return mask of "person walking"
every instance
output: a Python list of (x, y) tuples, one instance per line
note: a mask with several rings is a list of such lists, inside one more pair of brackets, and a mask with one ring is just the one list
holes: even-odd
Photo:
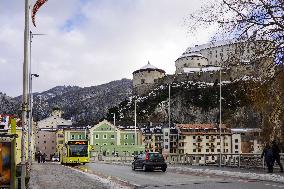
[(275, 161), (276, 161), (280, 168), (280, 172), (283, 172), (283, 166), (280, 160), (280, 150), (278, 145), (275, 140), (272, 142), (272, 147), (273, 157)]
[(40, 151), (38, 151), (37, 156), (38, 163), (41, 163), (41, 157), (42, 155)]
[(47, 154), (46, 156), (45, 152), (42, 156), (42, 162), (45, 163), (46, 158)]
[(268, 143), (263, 150), (261, 157), (262, 159), (264, 156), (264, 159), (266, 163), (268, 169), (268, 173), (273, 173), (273, 169), (274, 161), (272, 149), (270, 145)]

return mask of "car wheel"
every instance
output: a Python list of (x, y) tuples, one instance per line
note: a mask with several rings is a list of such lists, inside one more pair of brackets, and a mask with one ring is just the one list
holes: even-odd
[(147, 170), (146, 165), (142, 165), (144, 166), (142, 168), (145, 173)]
[(134, 164), (132, 164), (132, 169), (134, 172), (136, 168)]
[(162, 171), (165, 172), (166, 172), (166, 168), (162, 168)]

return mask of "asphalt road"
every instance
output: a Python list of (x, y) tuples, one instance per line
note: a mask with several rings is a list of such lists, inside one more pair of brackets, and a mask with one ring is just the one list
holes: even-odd
[(168, 170), (165, 173), (160, 171), (149, 172), (137, 171), (132, 171), (130, 166), (117, 165), (111, 164), (94, 163), (90, 163), (86, 165), (85, 164), (84, 168), (94, 171), (97, 173), (117, 178), (117, 179), (126, 181), (133, 185), (137, 186), (134, 188), (157, 189), (173, 189), (171, 188), (180, 189), (269, 189), (284, 188), (284, 184), (271, 182), (260, 181), (240, 179), (236, 178), (223, 177), (219, 177), (212, 175), (198, 175), (179, 173), (173, 172)]

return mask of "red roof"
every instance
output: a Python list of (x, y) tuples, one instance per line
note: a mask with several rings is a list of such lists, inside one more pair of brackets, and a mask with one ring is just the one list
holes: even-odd
[[(217, 129), (218, 126), (217, 126), (213, 124), (176, 124), (176, 127), (182, 129)], [(226, 128), (226, 125), (224, 124), (222, 124), (222, 128)]]

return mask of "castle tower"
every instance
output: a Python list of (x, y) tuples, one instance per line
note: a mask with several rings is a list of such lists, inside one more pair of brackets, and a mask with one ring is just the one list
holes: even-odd
[(195, 70), (196, 68), (196, 71), (203, 67), (208, 66), (208, 59), (201, 54), (199, 53), (195, 53), (185, 52), (175, 61), (176, 71), (175, 73), (177, 74), (181, 73), (185, 73), (191, 70)]
[(150, 64), (149, 60), (148, 63), (148, 64), (138, 70), (134, 71), (133, 74), (133, 88), (134, 94), (141, 95), (145, 94), (157, 83), (159, 78), (163, 78), (165, 75), (165, 71), (154, 66)]

